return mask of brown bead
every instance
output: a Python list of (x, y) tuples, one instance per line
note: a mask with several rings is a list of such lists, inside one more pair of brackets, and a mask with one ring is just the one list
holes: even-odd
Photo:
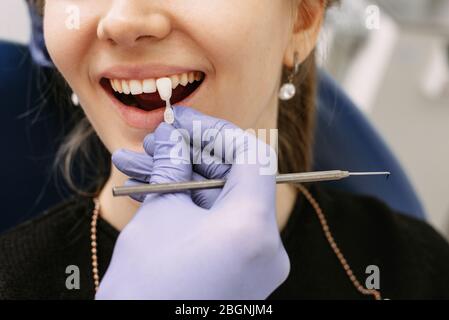
[(354, 286), (360, 293), (373, 295), (376, 300), (381, 300), (382, 298), (379, 292), (375, 290), (369, 293), (360, 284), (355, 276), (352, 271), (343, 254), (338, 247), (338, 246), (333, 237), (329, 227), (327, 221), (326, 217), (319, 205), (319, 204), (312, 195), (302, 184), (298, 184), (297, 186), (299, 190), (305, 198), (310, 204), (314, 210), (321, 226), (325, 237), (339, 260), (343, 268), (346, 272), (351, 281)]
[(95, 288), (95, 291), (97, 291), (99, 286), (99, 273), (98, 268), (97, 245), (97, 224), (100, 208), (100, 203), (98, 199), (94, 197), (93, 201), (95, 206), (92, 213), (91, 227), (90, 232), (91, 243), (92, 263), (92, 271)]

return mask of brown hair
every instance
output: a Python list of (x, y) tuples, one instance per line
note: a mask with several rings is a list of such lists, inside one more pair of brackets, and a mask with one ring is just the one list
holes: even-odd
[[(311, 168), (316, 96), (316, 69), (314, 52), (301, 64), (298, 74), (294, 79), (294, 83), (297, 88), (297, 94), (292, 100), (279, 102), (278, 124), (279, 134), (279, 173), (310, 171)], [(73, 107), (68, 110), (71, 114), (72, 129), (66, 136), (57, 153), (54, 164), (59, 168), (63, 176), (71, 189), (79, 194), (88, 195), (97, 195), (108, 179), (110, 172), (110, 155), (80, 108)], [(56, 71), (55, 75), (57, 80), (55, 82), (59, 93), (61, 106), (73, 105), (69, 98), (70, 89), (61, 75)], [(46, 0), (27, 0), (36, 6), (39, 12), (43, 15), (43, 7)], [(287, 82), (291, 71), (286, 67), (283, 68), (281, 83)], [(76, 172), (82, 172), (83, 177), (76, 177), (77, 181), (73, 180), (72, 173), (76, 165)], [(320, 1), (326, 1), (328, 6), (340, 0), (316, 0)]]

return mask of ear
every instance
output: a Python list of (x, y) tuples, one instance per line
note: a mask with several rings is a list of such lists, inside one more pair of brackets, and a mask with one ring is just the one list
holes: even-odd
[(304, 61), (311, 53), (315, 47), (321, 27), (324, 15), (327, 0), (297, 0), (296, 9), (294, 17), (293, 29), (284, 57), (284, 64), (289, 67), (293, 67), (294, 61), (294, 53), (298, 51), (300, 62)]

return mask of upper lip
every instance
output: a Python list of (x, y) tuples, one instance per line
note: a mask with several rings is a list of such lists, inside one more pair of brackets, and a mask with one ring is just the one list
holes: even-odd
[(201, 71), (201, 70), (183, 67), (155, 64), (148, 64), (144, 65), (136, 65), (132, 66), (118, 65), (111, 67), (105, 70), (99, 74), (99, 81), (103, 78), (112, 79), (132, 80), (151, 79), (155, 78), (155, 79), (183, 73), (197, 71)]

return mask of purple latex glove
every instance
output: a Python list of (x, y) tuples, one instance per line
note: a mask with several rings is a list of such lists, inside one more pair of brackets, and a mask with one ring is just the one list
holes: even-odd
[[(140, 153), (124, 149), (117, 150), (112, 156), (112, 161), (117, 168), (126, 175), (130, 177), (125, 184), (127, 186), (132, 186), (150, 183), (151, 173), (153, 169), (153, 157), (149, 154), (153, 154), (152, 148), (154, 147), (154, 135), (150, 134), (145, 140), (144, 147), (146, 153)], [(206, 160), (214, 161), (215, 159), (203, 154), (201, 163), (192, 165), (194, 170), (192, 177), (192, 181), (198, 181), (205, 180), (204, 176), (196, 171), (206, 174), (209, 179), (222, 179), (226, 177), (231, 167), (231, 164), (217, 164), (205, 165)], [(205, 189), (201, 190), (192, 190), (192, 200), (201, 207), (206, 209), (210, 209), (221, 192), (221, 189)], [(141, 202), (145, 199), (146, 195), (141, 194), (130, 196), (135, 200)], [(191, 151), (191, 158), (193, 158), (193, 151)]]
[[(235, 161), (228, 173), (226, 184), (210, 209), (201, 208), (192, 199), (190, 192), (183, 192), (167, 194), (149, 194), (133, 218), (120, 234), (115, 246), (112, 260), (97, 292), (96, 299), (265, 299), (288, 277), (290, 262), (281, 240), (276, 220), (275, 197), (276, 192), (275, 175), (260, 174), (261, 165), (239, 161), (247, 153), (256, 152), (255, 148), (267, 149), (267, 145), (240, 130), (240, 135), (246, 137), (250, 143), (240, 143), (232, 147)], [(220, 130), (239, 129), (228, 122), (204, 115), (190, 108), (174, 107), (176, 121), (173, 126), (163, 122), (155, 131), (154, 137), (145, 139), (146, 149), (153, 160), (150, 183), (165, 183), (192, 180), (193, 170), (189, 157), (180, 157), (176, 163), (170, 153), (176, 143), (169, 139), (175, 128), (185, 129), (192, 136), (192, 120), (199, 120), (203, 129), (212, 128)], [(208, 165), (202, 165), (200, 170), (208, 178)], [(183, 139), (186, 149), (191, 147)]]

